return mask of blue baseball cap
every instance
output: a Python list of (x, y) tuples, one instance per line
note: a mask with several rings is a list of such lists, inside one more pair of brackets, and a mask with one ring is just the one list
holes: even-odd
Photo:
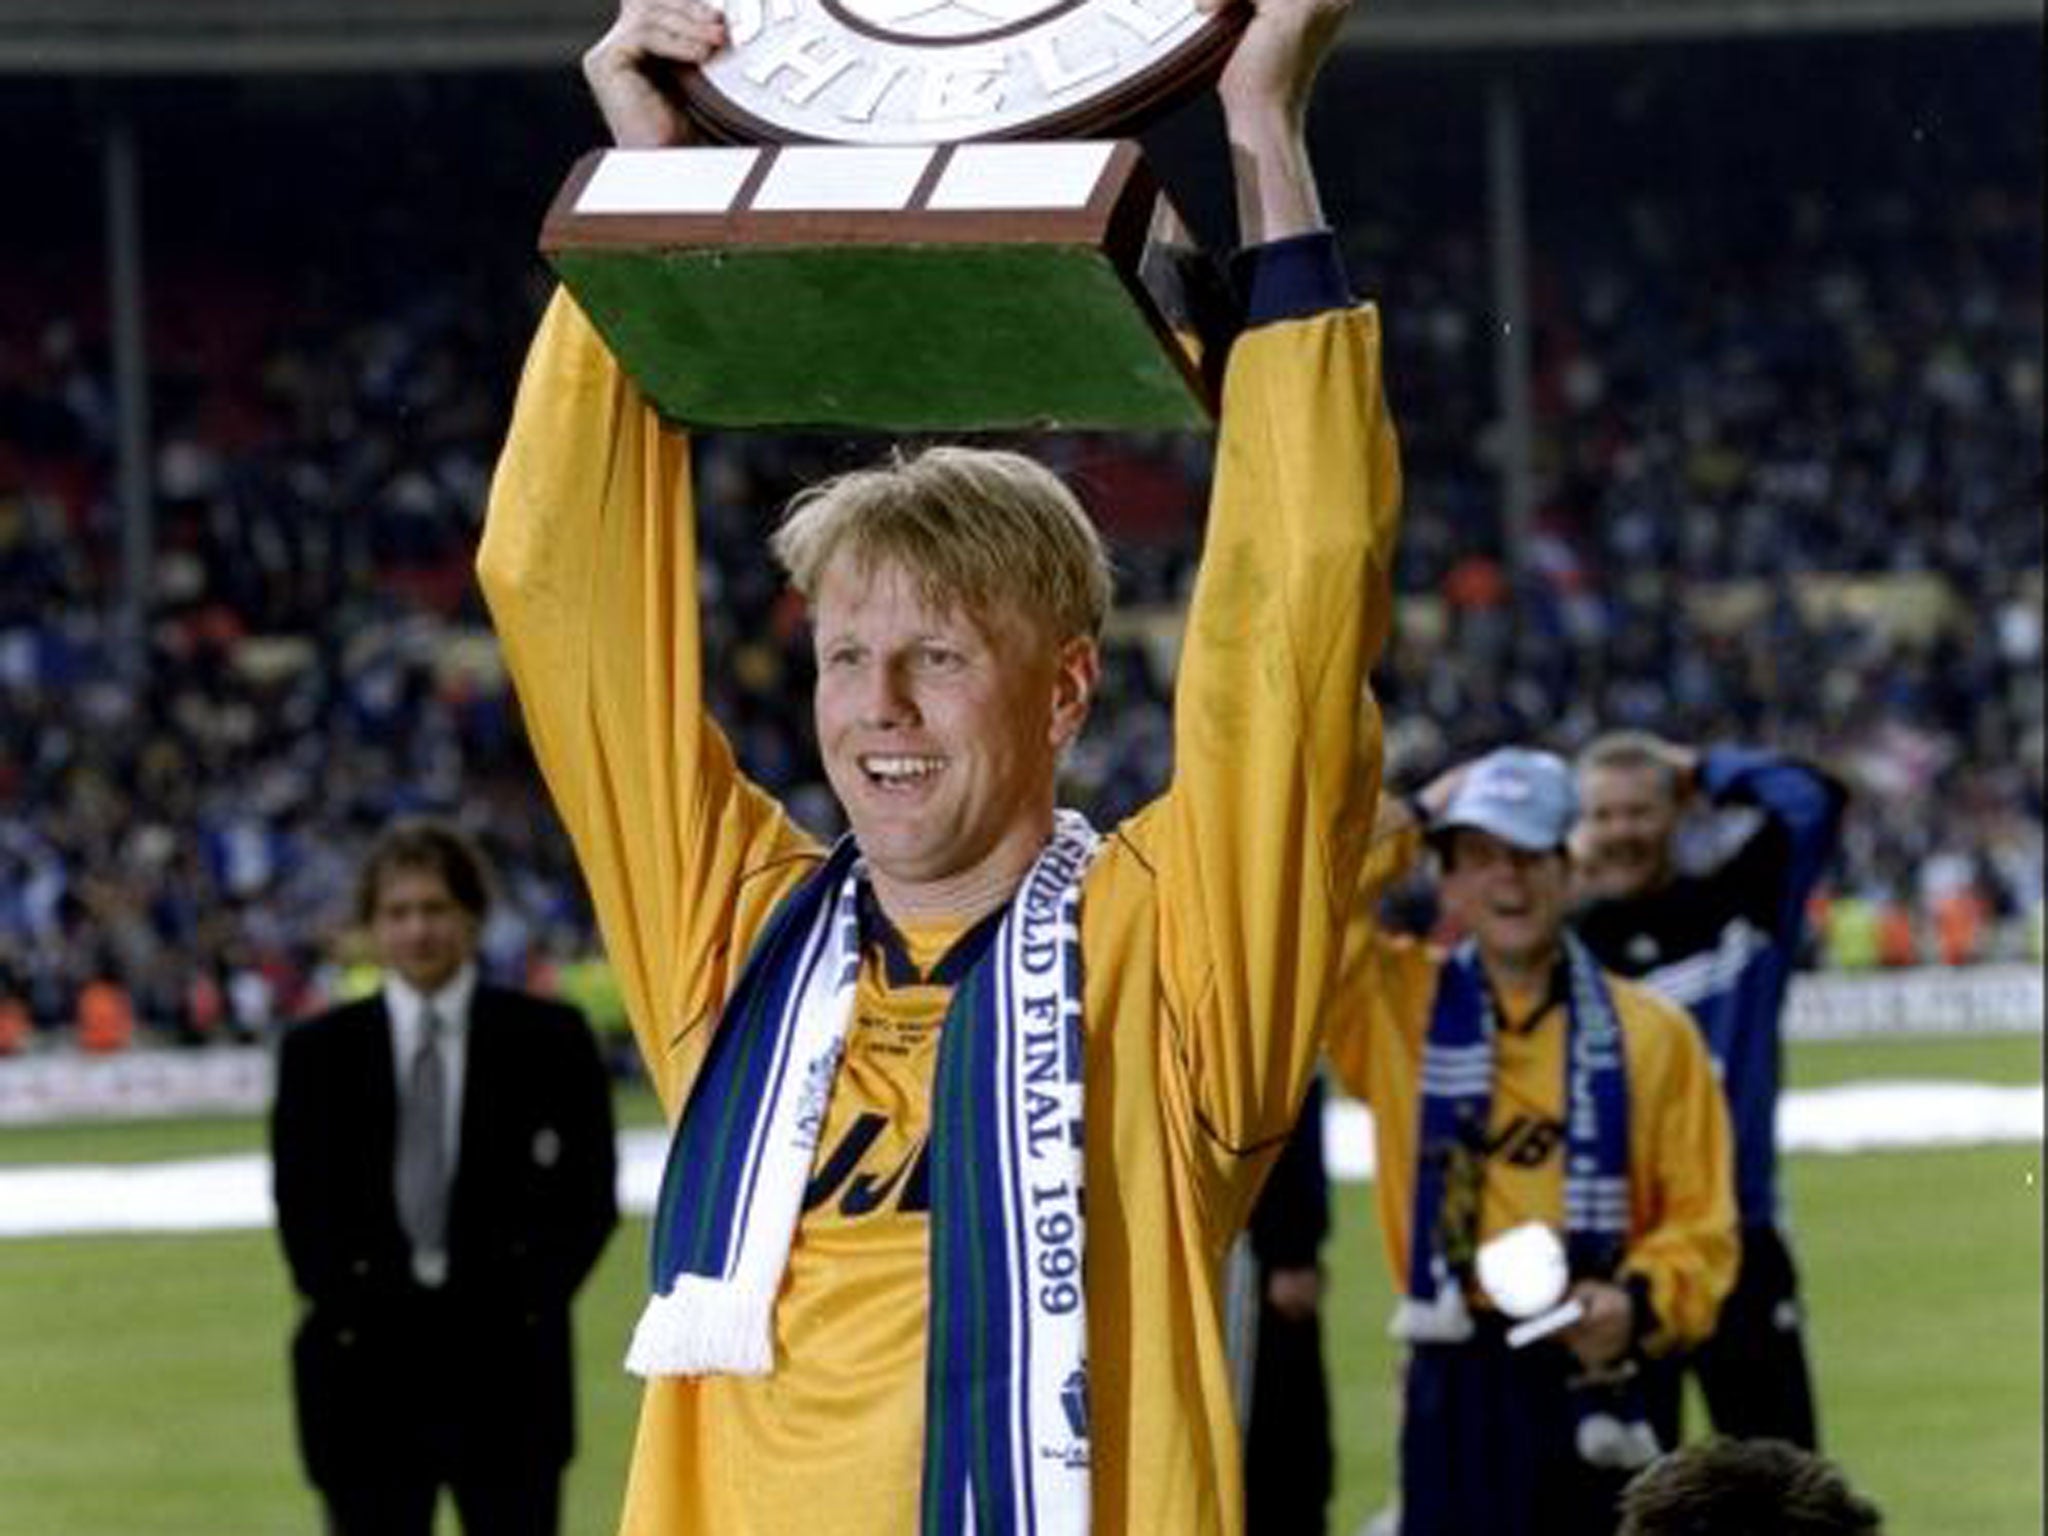
[(1496, 750), (1470, 764), (1442, 812), (1429, 829), (1433, 839), (1463, 826), (1483, 831), (1512, 846), (1532, 853), (1562, 850), (1578, 814), (1579, 804), (1574, 773), (1562, 757), (1546, 751), (1511, 747)]

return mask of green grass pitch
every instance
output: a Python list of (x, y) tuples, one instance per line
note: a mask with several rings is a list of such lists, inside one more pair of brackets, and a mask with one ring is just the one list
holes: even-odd
[[(297, 1475), (287, 1399), (285, 1339), (293, 1306), (271, 1234), (0, 1240), (0, 1536), (281, 1536), (317, 1529), (318, 1516)], [(2041, 1145), (1792, 1158), (1789, 1176), (1797, 1243), (1805, 1272), (1827, 1447), (1885, 1507), (1892, 1536), (2033, 1536), (2043, 1528)], [(1364, 1187), (1340, 1185), (1326, 1319), (1341, 1453), (1334, 1536), (1349, 1536), (1386, 1496), (1393, 1420), (1393, 1352), (1382, 1331), (1390, 1299)], [(582, 1452), (571, 1471), (564, 1516), (567, 1536), (606, 1536), (612, 1530), (638, 1394), (615, 1362), (641, 1293), (645, 1223), (625, 1224), (579, 1308)], [(1806, 1086), (1878, 1075), (2040, 1081), (2040, 1041), (1902, 1041), (1804, 1046), (1794, 1053), (1792, 1080)], [(0, 1131), (0, 1163), (137, 1159), (250, 1150), (261, 1136), (250, 1120)], [(628, 1104), (627, 1119), (647, 1119), (645, 1101)]]

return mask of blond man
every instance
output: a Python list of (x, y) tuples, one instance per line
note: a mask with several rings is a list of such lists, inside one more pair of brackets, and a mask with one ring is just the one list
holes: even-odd
[[(1319, 1007), (1372, 821), (1379, 755), (1377, 714), (1357, 707), (1386, 628), (1398, 477), (1372, 310), (1348, 303), (1302, 141), (1308, 86), (1344, 12), (1341, 0), (1262, 0), (1219, 84), (1250, 245), (1247, 324), (1230, 357), (1212, 510), (1178, 683), (1175, 781), (1155, 804), (1102, 836), (1054, 805), (1055, 766), (1091, 707), (1108, 582), (1090, 523), (1051, 475), (1017, 457), (944, 450), (835, 483), (800, 501), (775, 541), (814, 625), (819, 747), (851, 836), (825, 850), (743, 775), (702, 706), (694, 533), (684, 441), (657, 421), (571, 303), (558, 298), (534, 345), (495, 490), (479, 567), (551, 791), (576, 844), (648, 1066), (677, 1127), (655, 1235), (652, 1294), (628, 1357), (649, 1378), (623, 1516), (627, 1532), (1237, 1532), (1241, 1475), (1218, 1305), (1219, 1264), (1294, 1117), (1314, 1062)], [(716, 14), (686, 0), (630, 0), (585, 69), (621, 144), (673, 143), (682, 128), (646, 68), (700, 62), (724, 40)]]

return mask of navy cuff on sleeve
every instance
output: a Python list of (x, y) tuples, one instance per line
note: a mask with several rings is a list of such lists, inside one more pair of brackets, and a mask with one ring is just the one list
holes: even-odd
[(1350, 305), (1354, 300), (1335, 235), (1326, 229), (1242, 249), (1231, 259), (1232, 282), (1242, 298), (1245, 323), (1253, 326), (1281, 320), (1304, 318)]
[(1695, 772), (1698, 787), (1712, 800), (1719, 799), (1739, 779), (1777, 761), (1771, 753), (1754, 748), (1722, 745), (1707, 748), (1699, 754)]

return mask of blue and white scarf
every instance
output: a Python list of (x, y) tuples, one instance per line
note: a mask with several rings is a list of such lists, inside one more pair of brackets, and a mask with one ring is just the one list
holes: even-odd
[[(1462, 1343), (1474, 1333), (1464, 1293), (1478, 1236), (1498, 1026), (1497, 1010), (1474, 944), (1468, 940), (1442, 966), (1424, 1051), (1407, 1293), (1397, 1305), (1391, 1332), (1413, 1343)], [(1568, 931), (1562, 937), (1567, 980), (1565, 1233), (1572, 1276), (1610, 1279), (1625, 1252), (1629, 1222), (1627, 1077), (1620, 1023), (1604, 977), (1584, 945)], [(1635, 1389), (1605, 1381), (1574, 1394), (1581, 1456), (1600, 1465), (1641, 1465), (1657, 1451)]]
[[(1090, 1492), (1083, 1208), (1082, 974), (1078, 922), (1080, 882), (1099, 840), (1082, 816), (1064, 810), (981, 959), (957, 985), (941, 1029), (931, 1114), (930, 1302), (921, 1532), (1066, 1536), (1088, 1530)], [(640, 1376), (771, 1373), (774, 1362), (773, 1312), (851, 1015), (860, 961), (858, 894), (866, 873), (849, 838), (778, 909), (735, 986), (671, 1144), (653, 1231), (652, 1294), (629, 1347), (627, 1367)]]

